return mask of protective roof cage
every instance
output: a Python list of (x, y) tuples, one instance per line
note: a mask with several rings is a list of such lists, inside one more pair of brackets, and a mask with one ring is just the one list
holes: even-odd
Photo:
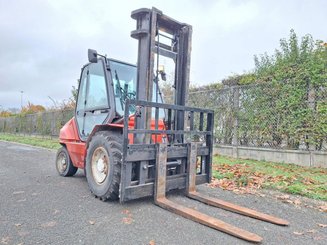
[[(213, 135), (213, 125), (214, 115), (212, 110), (201, 109), (197, 108), (175, 105), (143, 101), (131, 100), (126, 100), (125, 117), (130, 119), (124, 121), (123, 146), (123, 162), (121, 174), (121, 179), (120, 200), (122, 202), (147, 196), (151, 196), (154, 194), (156, 174), (156, 168), (158, 160), (158, 146), (163, 144), (167, 145), (167, 168), (166, 191), (177, 189), (184, 189), (187, 185), (190, 157), (190, 150), (191, 142), (197, 144), (196, 162), (196, 184), (201, 184), (209, 182), (211, 178), (211, 170)], [(130, 122), (136, 117), (140, 117), (142, 112), (149, 107), (153, 113), (151, 128), (145, 129), (137, 129), (135, 124)], [(176, 129), (176, 121), (173, 120), (179, 112), (183, 112), (186, 128), (182, 130)], [(149, 143), (135, 143), (134, 139), (139, 135), (149, 136), (150, 140)], [(159, 110), (165, 110), (165, 120), (159, 119)], [(134, 116), (129, 116), (129, 109), (136, 109)], [(165, 125), (163, 128), (163, 121)]]

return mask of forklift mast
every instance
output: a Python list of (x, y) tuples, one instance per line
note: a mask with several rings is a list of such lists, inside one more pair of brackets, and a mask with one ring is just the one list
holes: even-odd
[[(153, 85), (153, 81), (158, 81), (160, 56), (163, 56), (172, 59), (175, 65), (175, 77), (173, 86), (175, 90), (174, 97), (174, 105), (186, 106), (185, 105), (188, 96), (191, 49), (192, 27), (187, 24), (179, 22), (165, 15), (159, 10), (155, 8), (150, 9), (142, 8), (132, 12), (131, 17), (136, 20), (136, 30), (132, 31), (131, 36), (138, 40), (137, 82), (136, 89), (136, 100), (154, 101), (152, 97)], [(149, 128), (151, 120), (151, 111), (149, 108), (137, 119), (136, 128), (141, 129)], [(179, 110), (176, 114), (174, 130), (184, 130), (184, 112)], [(149, 137), (146, 139), (143, 135), (135, 140), (139, 142), (149, 143)], [(172, 44), (168, 45), (160, 41), (163, 39), (170, 39)], [(182, 143), (183, 139), (183, 135), (178, 135), (178, 142)]]
[[(159, 10), (155, 8), (150, 9), (142, 8), (132, 12), (131, 17), (136, 20), (136, 30), (131, 32), (131, 36), (138, 40), (137, 80), (136, 87), (136, 99), (127, 99), (125, 103), (125, 109), (123, 135), (123, 158), (120, 188), (120, 201), (123, 202), (147, 196), (152, 196), (156, 192), (157, 176), (156, 172), (159, 168), (157, 152), (161, 143), (167, 151), (166, 161), (167, 181), (167, 187), (164, 192), (175, 189), (186, 189), (189, 160), (190, 142), (195, 142), (196, 148), (193, 156), (197, 159), (198, 170), (194, 179), (197, 184), (209, 183), (211, 179), (211, 169), (213, 138), (213, 126), (214, 114), (212, 110), (196, 108), (186, 106), (189, 82), (192, 27), (187, 24), (179, 22), (165, 15)], [(173, 72), (174, 104), (159, 103), (158, 97), (159, 89), (159, 79), (161, 59), (166, 59), (173, 63)], [(134, 108), (135, 113), (132, 119), (129, 114), (129, 108)]]

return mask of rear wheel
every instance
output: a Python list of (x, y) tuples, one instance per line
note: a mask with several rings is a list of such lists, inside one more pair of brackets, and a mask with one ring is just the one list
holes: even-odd
[(67, 150), (66, 147), (63, 146), (58, 150), (56, 158), (56, 168), (60, 176), (68, 177), (66, 176), (72, 176), (77, 172), (78, 168), (74, 166), (70, 158)]
[(100, 131), (95, 134), (92, 138), (89, 144), (87, 149), (86, 166), (85, 166), (87, 182), (92, 193), (97, 197), (104, 201), (109, 200), (114, 200), (118, 199), (119, 195), (119, 189), (121, 168), (122, 158), (122, 137), (121, 133), (113, 131)]

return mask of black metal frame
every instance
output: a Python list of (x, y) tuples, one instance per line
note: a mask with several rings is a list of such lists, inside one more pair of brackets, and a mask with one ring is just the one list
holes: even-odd
[[(136, 26), (136, 30), (132, 31), (131, 37), (138, 39), (138, 64), (136, 96), (136, 100), (153, 101), (152, 96), (153, 82), (155, 79), (155, 72), (157, 76), (159, 72), (154, 70), (155, 54), (167, 57), (172, 58), (175, 63), (175, 82), (174, 86), (175, 90), (175, 105), (179, 105), (184, 106), (187, 99), (189, 83), (191, 48), (192, 27), (187, 24), (179, 22), (165, 15), (159, 10), (155, 8), (150, 9), (142, 8), (132, 12), (131, 17), (137, 21)], [(149, 129), (150, 123), (150, 118), (151, 110), (143, 111), (140, 117), (136, 119), (137, 129)], [(181, 109), (176, 115), (176, 129), (180, 130), (184, 130), (184, 113)], [(170, 46), (160, 42), (159, 37), (163, 32), (173, 37), (173, 44)], [(149, 143), (149, 138), (141, 134), (137, 135), (136, 142), (141, 143)], [(183, 135), (177, 136), (181, 143)]]
[[(123, 162), (121, 174), (120, 197), (121, 202), (152, 195), (154, 194), (157, 165), (156, 161), (157, 151), (160, 143), (167, 143), (167, 172), (166, 191), (173, 189), (182, 189), (187, 187), (190, 142), (195, 140), (188, 141), (187, 137), (201, 136), (204, 141), (198, 141), (197, 151), (196, 155), (201, 157), (200, 170), (196, 177), (196, 184), (211, 182), (211, 169), (213, 136), (213, 111), (185, 106), (188, 93), (190, 66), (192, 26), (179, 22), (165, 15), (157, 8), (147, 9), (143, 8), (132, 12), (131, 17), (136, 20), (136, 30), (132, 31), (131, 36), (138, 39), (138, 62), (137, 71), (136, 100), (127, 100), (125, 107), (124, 125)], [(151, 102), (154, 81), (158, 81), (158, 66), (155, 70), (155, 55), (157, 55), (157, 67), (161, 56), (170, 58), (175, 62), (174, 95), (174, 105)], [(137, 108), (134, 118), (134, 128), (129, 128), (129, 106)], [(159, 128), (159, 109), (166, 110), (165, 128)], [(152, 135), (162, 136), (167, 135), (166, 142), (158, 141), (156, 136), (152, 139)], [(160, 36), (171, 39), (171, 45), (161, 42)], [(198, 128), (195, 127), (196, 115), (198, 116)], [(133, 143), (128, 140), (133, 134)], [(155, 109), (154, 118), (151, 114)], [(185, 124), (188, 123), (188, 129)]]
[[(148, 196), (153, 196), (155, 187), (155, 173), (157, 165), (156, 158), (156, 154), (158, 146), (162, 142), (154, 140), (155, 135), (167, 135), (167, 168), (169, 172), (169, 166), (177, 166), (174, 173), (171, 173), (167, 178), (166, 192), (173, 189), (183, 189), (187, 187), (189, 154), (190, 144), (191, 141), (187, 142), (187, 137), (183, 137), (184, 142), (177, 142), (177, 135), (201, 136), (204, 140), (196, 142), (197, 146), (197, 155), (200, 159), (198, 168), (199, 170), (196, 175), (196, 184), (210, 183), (211, 177), (212, 148), (213, 144), (213, 130), (214, 114), (212, 110), (201, 109), (197, 108), (144, 101), (134, 100), (127, 100), (125, 107), (125, 115), (123, 135), (123, 162), (121, 174), (120, 195), (120, 201), (123, 202), (130, 200)], [(128, 108), (132, 106), (138, 108), (138, 110), (155, 108), (155, 117), (150, 119), (154, 127), (146, 129), (137, 129), (136, 123), (132, 129), (128, 119), (130, 117)], [(173, 116), (181, 112), (187, 117), (182, 119), (191, 127), (181, 130), (173, 126), (177, 125), (172, 121)], [(166, 109), (168, 113), (173, 115), (165, 121), (166, 129), (159, 129), (159, 121), (162, 120), (158, 116), (159, 109)], [(146, 135), (151, 141), (147, 144), (134, 142), (138, 135)], [(199, 114), (200, 121), (198, 123), (198, 127), (195, 127), (195, 114)], [(133, 178), (132, 168), (137, 171)], [(133, 135), (134, 143), (128, 140)], [(133, 117), (141, 116), (137, 112)], [(206, 121), (206, 127), (203, 126)]]

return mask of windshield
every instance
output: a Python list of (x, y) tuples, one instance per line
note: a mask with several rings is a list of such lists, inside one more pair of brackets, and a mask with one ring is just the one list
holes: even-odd
[[(136, 92), (137, 70), (136, 66), (130, 65), (125, 63), (121, 63), (116, 61), (110, 60), (110, 64), (112, 77), (114, 85), (114, 90), (116, 107), (116, 111), (122, 116), (124, 115), (124, 111), (125, 107), (124, 107), (126, 99), (136, 99)], [(154, 83), (153, 90), (152, 101), (155, 102), (156, 100), (156, 83)], [(162, 118), (164, 117), (164, 110), (160, 109), (159, 112), (159, 117)], [(135, 113), (135, 108), (130, 107), (129, 115)], [(163, 103), (160, 94), (158, 97), (158, 103)], [(155, 109), (153, 107), (152, 111), (153, 117)]]

